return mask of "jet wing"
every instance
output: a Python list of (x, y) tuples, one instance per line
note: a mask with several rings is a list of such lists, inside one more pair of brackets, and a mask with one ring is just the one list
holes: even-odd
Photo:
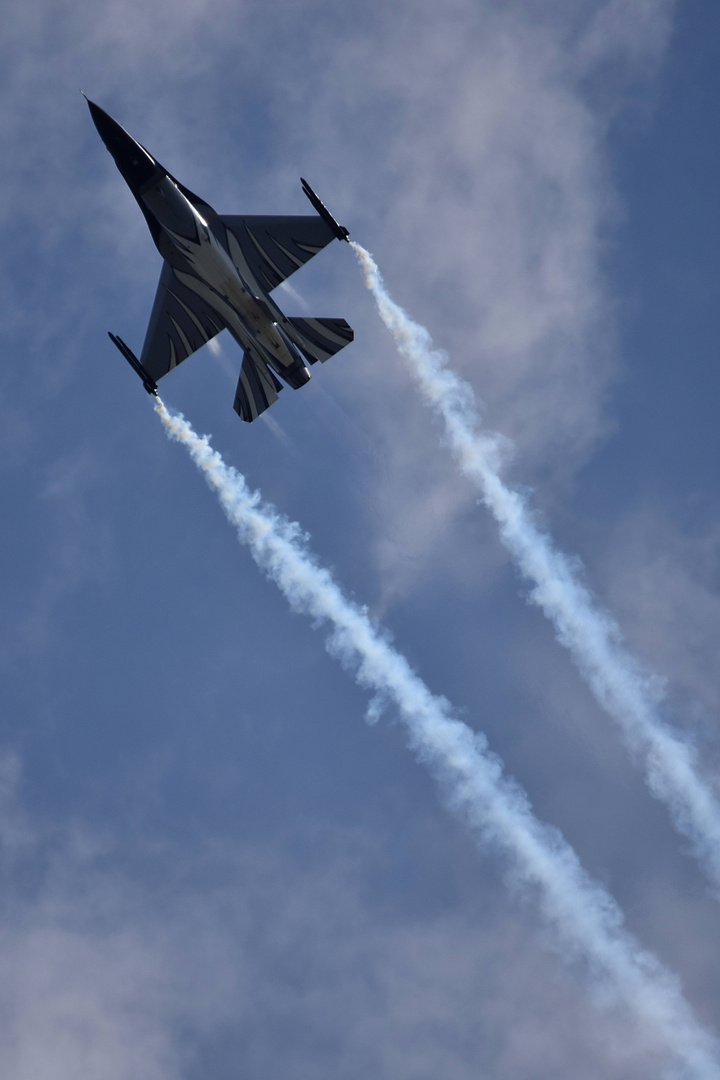
[(282, 385), (269, 368), (252, 350), (248, 348), (245, 352), (236, 391), (234, 409), (243, 421), (251, 422), (277, 400), (278, 394), (282, 389)]
[(240, 274), (248, 284), (257, 285), (266, 293), (274, 289), (332, 240), (336, 234), (323, 219), (315, 215), (297, 216), (241, 216), (219, 215), (225, 235), (219, 238), (228, 251)]
[(221, 316), (195, 292), (190, 289), (177, 278), (170, 264), (164, 261), (140, 361), (152, 379), (158, 380), (226, 327)]

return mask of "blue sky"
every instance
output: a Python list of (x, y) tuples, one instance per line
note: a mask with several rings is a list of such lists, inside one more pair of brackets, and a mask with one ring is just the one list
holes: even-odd
[[(2, 521), (2, 858), (0, 1051), (9, 1080), (87, 1075), (116, 1080), (332, 1076), (533, 1078), (550, 1075), (608, 1080), (659, 1075), (665, 1052), (622, 1008), (603, 1006), (590, 973), (564, 957), (496, 851), (480, 848), (445, 811), (392, 714), (366, 725), (367, 696), (325, 651), (324, 638), (259, 573), (181, 448), (167, 442), (140, 385), (107, 340), (109, 328), (140, 350), (160, 263), (137, 207), (93, 128), (80, 86), (221, 213), (306, 213), (301, 174), (377, 259), (392, 295), (423, 323), (482, 400), (484, 423), (513, 441), (506, 479), (523, 489), (561, 547), (583, 559), (588, 583), (620, 623), (631, 651), (667, 681), (668, 717), (696, 740), (709, 781), (718, 774), (718, 566), (716, 118), (720, 16), (711, 3), (622, 0), (329, 4), (326, 0), (119, 3), (112, 7), (40, 2), (11, 11), (3, 45), (2, 366), (0, 370)], [(335, 243), (292, 279), (286, 312), (347, 317), (357, 338), (300, 392), (285, 391), (265, 422), (242, 425), (231, 408), (240, 352), (223, 336), (162, 382), (161, 391), (273, 504), (308, 530), (318, 557), (382, 623), (431, 688), (449, 698), (528, 792), (537, 816), (560, 829), (588, 869), (620, 902), (632, 932), (678, 975), (699, 1022), (718, 1032), (718, 907), (701, 872), (538, 610), (498, 541), (496, 527), (456, 468), (375, 310), (351, 251)]]

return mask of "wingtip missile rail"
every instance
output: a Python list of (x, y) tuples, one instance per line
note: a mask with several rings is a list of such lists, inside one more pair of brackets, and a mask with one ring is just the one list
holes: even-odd
[(140, 362), (127, 345), (120, 337), (108, 332), (109, 337), (140, 378), (147, 393), (158, 397), (158, 389), (157, 385)]
[(349, 241), (349, 231), (338, 223), (304, 178), (300, 177), (303, 191), (317, 212), (321, 216), (334, 232), (336, 237), (340, 240)]

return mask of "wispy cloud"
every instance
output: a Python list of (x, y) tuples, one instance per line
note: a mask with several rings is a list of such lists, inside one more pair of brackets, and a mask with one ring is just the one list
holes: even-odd
[(671, 728), (661, 715), (662, 690), (659, 679), (646, 674), (624, 646), (618, 624), (601, 608), (581, 579), (580, 564), (557, 549), (549, 536), (537, 527), (525, 497), (505, 484), (500, 475), (502, 440), (497, 434), (481, 432), (471, 387), (448, 367), (447, 354), (434, 347), (427, 329), (412, 320), (390, 297), (373, 257), (359, 244), (353, 243), (369, 289), (374, 295), (381, 316), (407, 361), (427, 404), (441, 418), (446, 440), (464, 475), (478, 485), (483, 502), (497, 520), (503, 542), (526, 580), (533, 584), (529, 597), (552, 622), (559, 641), (568, 649), (600, 705), (618, 722), (632, 753), (642, 758), (650, 791), (669, 805), (676, 827), (691, 840), (716, 889), (720, 889), (720, 806), (709, 784), (699, 774), (695, 750), (686, 737)]
[[(4, 898), (0, 915), (0, 1050), (4, 1080), (62, 1080), (79, 1075), (115, 1080), (233, 1079), (242, 1076), (341, 1074), (349, 1079), (414, 1080), (419, 1076), (477, 1077), (479, 1063), (486, 1075), (531, 1080), (539, 1074), (606, 1080), (629, 1075), (656, 1076), (663, 1058), (628, 1017), (594, 1010), (548, 954), (532, 940), (533, 929), (508, 908), (499, 883), (478, 872), (476, 890), (418, 910), (414, 888), (390, 896), (375, 881), (391, 852), (375, 836), (337, 826), (305, 827), (259, 845), (204, 836), (197, 851), (145, 836), (123, 841), (80, 823), (45, 822), (22, 807), (20, 761), (0, 754), (0, 874)], [(433, 819), (417, 838), (422, 845), (448, 844)]]
[(161, 400), (154, 405), (168, 435), (184, 446), (216, 495), (242, 543), (246, 544), (259, 567), (276, 583), (293, 609), (332, 625), (329, 650), (354, 672), (357, 681), (374, 693), (370, 714), (373, 720), (385, 701), (394, 704), (407, 729), (411, 749), (433, 773), (449, 806), (483, 842), (500, 849), (509, 861), (515, 879), (537, 895), (539, 906), (567, 958), (582, 958), (605, 998), (626, 1006), (682, 1066), (688, 1076), (720, 1077), (716, 1041), (697, 1024), (674, 978), (626, 931), (620, 910), (607, 892), (585, 875), (574, 852), (557, 831), (541, 824), (532, 814), (527, 797), (519, 787), (502, 776), (501, 762), (488, 751), (486, 740), (455, 717), (447, 700), (434, 696), (359, 605), (348, 601), (328, 571), (319, 566), (307, 549), (307, 539), (298, 526), (262, 503), (259, 493), (250, 491), (243, 476), (225, 463), (206, 438), (198, 436), (183, 417), (169, 413)]

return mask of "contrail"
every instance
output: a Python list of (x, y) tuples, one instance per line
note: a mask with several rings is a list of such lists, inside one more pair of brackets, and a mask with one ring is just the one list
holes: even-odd
[(241, 543), (247, 546), (260, 569), (276, 583), (293, 609), (332, 626), (327, 648), (374, 694), (374, 702), (394, 702), (407, 730), (411, 749), (435, 776), (447, 804), (483, 842), (501, 851), (511, 866), (513, 879), (533, 893), (567, 960), (583, 962), (606, 1003), (628, 1007), (659, 1049), (672, 1055), (684, 1076), (705, 1080), (720, 1080), (719, 1044), (695, 1019), (676, 980), (653, 955), (642, 949), (623, 924), (623, 917), (613, 898), (586, 874), (573, 850), (558, 831), (536, 820), (523, 789), (503, 776), (501, 761), (488, 750), (486, 739), (456, 718), (447, 700), (434, 696), (360, 606), (347, 599), (328, 571), (317, 564), (299, 527), (262, 502), (259, 493), (250, 490), (244, 477), (222, 459), (181, 415), (171, 414), (160, 399), (154, 406), (169, 436), (183, 444), (219, 500)]
[(442, 420), (450, 448), (461, 469), (480, 489), (482, 500), (499, 525), (501, 540), (523, 575), (533, 586), (528, 596), (552, 622), (558, 639), (569, 651), (599, 704), (619, 725), (632, 754), (643, 762), (647, 783), (652, 793), (668, 805), (675, 827), (690, 840), (716, 891), (720, 888), (720, 806), (712, 789), (698, 773), (695, 749), (686, 737), (662, 719), (659, 710), (663, 695), (659, 679), (646, 674), (624, 646), (618, 624), (599, 604), (578, 576), (577, 563), (555, 547), (550, 537), (536, 526), (526, 500), (502, 481), (499, 472), (501, 436), (482, 433), (471, 386), (448, 368), (448, 355), (435, 347), (427, 330), (412, 320), (389, 296), (374, 258), (360, 245), (351, 241), (383, 321), (409, 365), (427, 403)]

